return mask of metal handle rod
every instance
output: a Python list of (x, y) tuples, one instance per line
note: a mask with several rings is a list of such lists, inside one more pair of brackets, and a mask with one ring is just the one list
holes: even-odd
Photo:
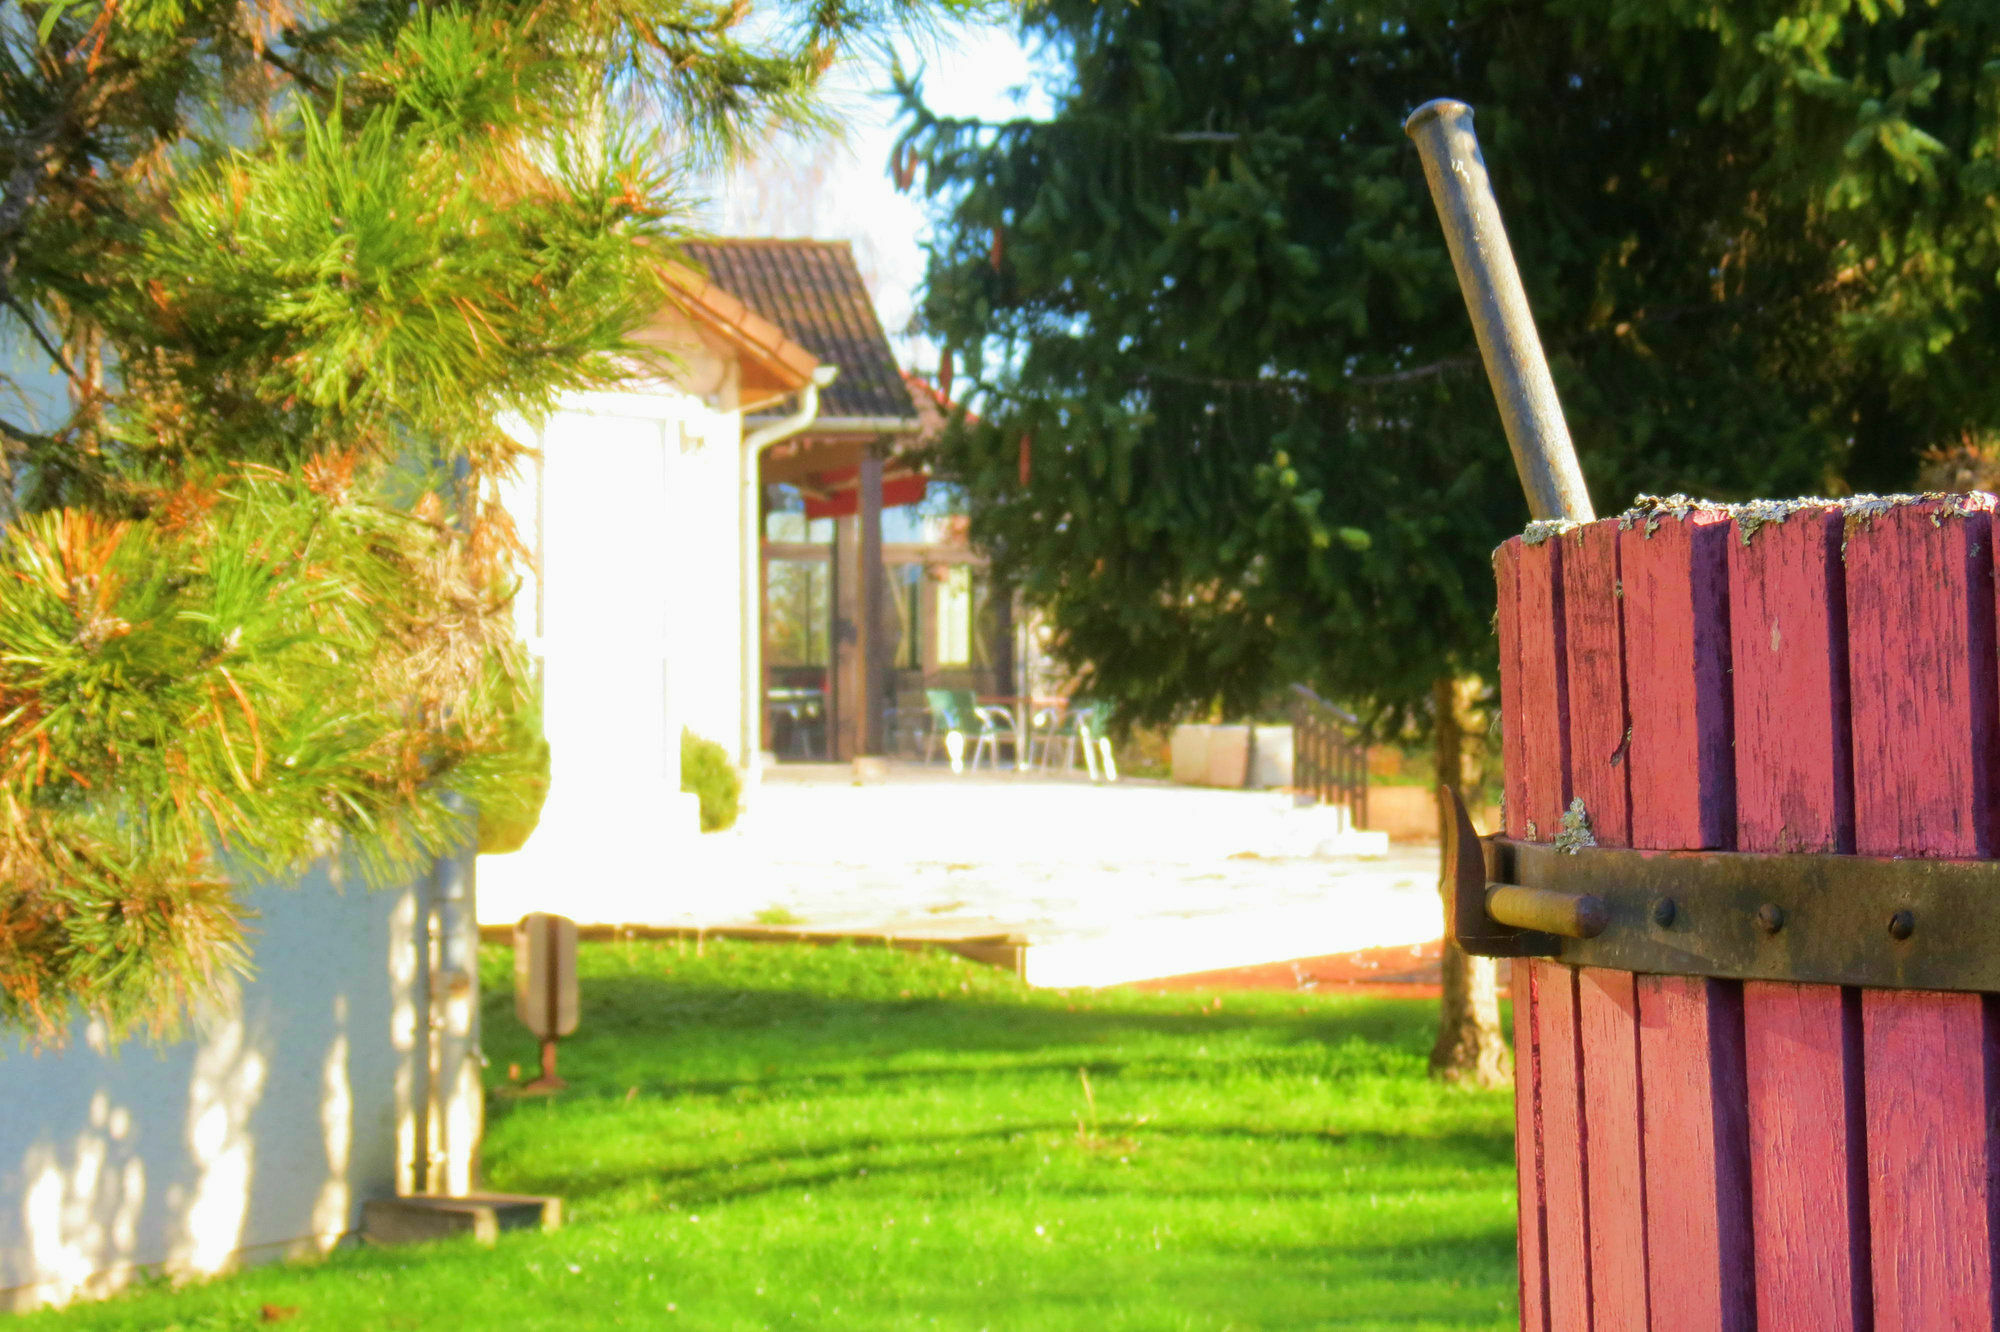
[(1406, 119), (1405, 130), (1417, 146), (1530, 509), (1535, 519), (1591, 520), (1595, 517), (1506, 235), (1472, 123), (1472, 107), (1453, 99), (1437, 99), (1420, 106)]
[(1486, 906), (1489, 917), (1499, 924), (1577, 939), (1590, 939), (1602, 934), (1610, 922), (1609, 908), (1603, 899), (1595, 895), (1566, 893), (1558, 890), (1489, 883), (1486, 887)]

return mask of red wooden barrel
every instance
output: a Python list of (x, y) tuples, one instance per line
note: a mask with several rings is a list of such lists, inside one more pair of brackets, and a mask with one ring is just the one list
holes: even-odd
[[(1991, 995), (1624, 972), (1520, 959), (1514, 969), (1522, 1326), (1546, 1330), (1863, 1329), (1916, 1332), (1995, 1326), (1996, 1120), (2000, 1120), (2000, 1011)], [(1996, 856), (1995, 544), (1990, 496), (1717, 510), (1668, 505), (1496, 551), (1508, 838), (1551, 842), (1576, 799), (1601, 846), (1964, 858)]]

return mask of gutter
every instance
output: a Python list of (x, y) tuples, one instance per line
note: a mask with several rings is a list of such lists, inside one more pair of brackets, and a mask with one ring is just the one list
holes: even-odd
[(739, 766), (747, 784), (754, 784), (761, 778), (762, 684), (762, 649), (760, 456), (766, 449), (809, 428), (819, 416), (820, 390), (832, 383), (839, 373), (838, 366), (822, 365), (813, 370), (810, 381), (800, 392), (799, 406), (792, 414), (744, 434), (739, 459), (739, 499), (741, 668)]
[(913, 435), (922, 431), (922, 422), (910, 417), (866, 417), (821, 417), (814, 420), (815, 436), (843, 434), (892, 435)]

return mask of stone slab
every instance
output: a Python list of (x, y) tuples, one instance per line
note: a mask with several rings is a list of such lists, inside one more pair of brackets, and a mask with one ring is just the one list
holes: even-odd
[(469, 1235), (482, 1244), (492, 1244), (501, 1231), (558, 1228), (561, 1223), (561, 1201), (551, 1196), (481, 1193), (463, 1196), (417, 1195), (369, 1200), (363, 1206), (363, 1237), (373, 1244), (388, 1245), (425, 1242)]

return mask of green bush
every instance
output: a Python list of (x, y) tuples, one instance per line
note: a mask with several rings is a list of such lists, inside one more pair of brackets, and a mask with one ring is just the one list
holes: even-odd
[(737, 820), (740, 805), (741, 779), (722, 746), (684, 729), (681, 744), (681, 790), (699, 796), (701, 829), (705, 832), (727, 829)]
[(542, 685), (538, 675), (526, 694), (524, 706), (505, 720), (501, 748), (515, 758), (504, 777), (473, 793), (478, 809), (478, 852), (483, 855), (509, 854), (520, 849), (536, 828), (546, 799), (550, 780), (550, 750), (542, 729)]

